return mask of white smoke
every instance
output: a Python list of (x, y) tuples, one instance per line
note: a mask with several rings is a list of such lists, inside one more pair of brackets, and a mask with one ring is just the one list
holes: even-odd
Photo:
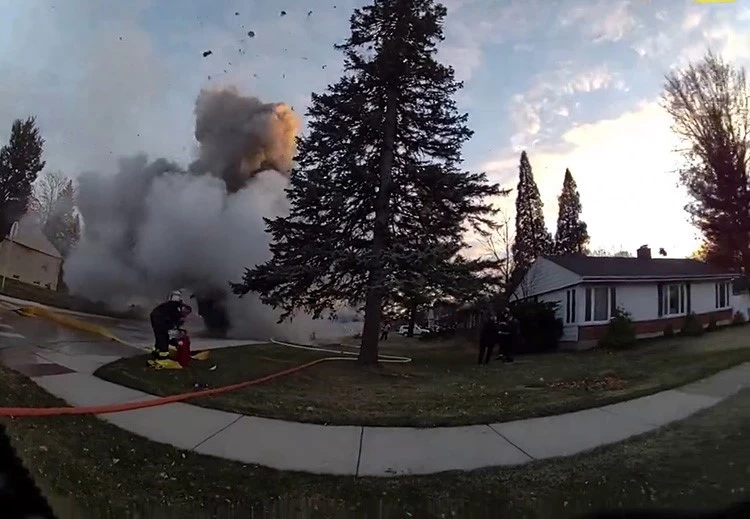
[[(193, 290), (226, 289), (229, 281), (239, 281), (245, 269), (269, 259), (269, 251), (263, 218), (284, 214), (288, 209), (285, 193), (300, 123), (295, 113), (285, 104), (265, 104), (253, 97), (245, 97), (231, 90), (202, 91), (196, 103), (196, 121), (197, 159), (186, 169), (161, 158), (150, 163), (144, 154), (121, 160), (116, 175), (89, 173), (80, 175), (78, 205), (85, 225), (82, 240), (66, 261), (63, 280), (73, 293), (121, 307), (138, 298), (158, 300), (173, 289), (186, 287)], [(229, 295), (228, 304), (233, 336), (265, 338), (271, 335), (307, 340), (313, 331), (319, 337), (339, 334), (328, 321), (299, 316), (291, 324), (277, 325), (277, 314), (250, 295), (242, 299)]]

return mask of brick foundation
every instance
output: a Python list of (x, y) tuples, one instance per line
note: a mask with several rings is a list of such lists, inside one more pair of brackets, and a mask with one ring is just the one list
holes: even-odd
[[(637, 336), (640, 337), (659, 335), (663, 332), (666, 326), (671, 323), (675, 332), (679, 332), (686, 316), (679, 316), (680, 317), (663, 318), (645, 321), (638, 321), (634, 322)], [(586, 341), (597, 340), (605, 334), (608, 324), (602, 324), (600, 325), (579, 325), (578, 341)], [(732, 308), (716, 311), (695, 315), (704, 327), (708, 324), (712, 317), (718, 322), (731, 320), (733, 315)]]

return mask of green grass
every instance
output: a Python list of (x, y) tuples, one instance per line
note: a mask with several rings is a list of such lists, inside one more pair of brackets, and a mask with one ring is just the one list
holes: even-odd
[[(140, 438), (91, 416), (3, 419), (12, 441), (22, 459), (64, 518), (71, 508), (78, 513), (69, 517), (124, 517), (127, 511), (137, 511), (137, 517), (251, 517), (251, 507), (255, 517), (316, 518), (339, 517), (463, 517), (572, 517), (595, 510), (649, 507), (697, 509), (721, 508), (750, 497), (750, 449), (746, 448), (750, 429), (750, 391), (745, 391), (706, 411), (652, 433), (577, 456), (509, 468), (486, 469), (474, 472), (385, 479), (320, 476), (276, 471), (182, 451)], [(54, 406), (62, 403), (22, 376), (0, 365), (0, 406)]]
[[(353, 362), (328, 362), (268, 383), (208, 398), (191, 400), (193, 404), (251, 415), (318, 423), (368, 425), (417, 426), (459, 425), (494, 422), (573, 411), (637, 397), (685, 384), (750, 359), (750, 327), (732, 327), (697, 338), (676, 338), (648, 342), (628, 351), (612, 352), (599, 350), (530, 356), (511, 364), (496, 362), (484, 367), (476, 366), (474, 347), (460, 342), (432, 345), (417, 341), (401, 341), (384, 351), (411, 355), (415, 361), (410, 364), (382, 364), (380, 368), (364, 368)], [(155, 371), (148, 367), (143, 357), (123, 359), (98, 369), (96, 375), (113, 382), (159, 395), (177, 394), (192, 389), (196, 381), (211, 388), (251, 379), (319, 358), (317, 353), (270, 345), (236, 347), (212, 351), (210, 362), (194, 363), (189, 371)]]
[(109, 309), (104, 303), (99, 302), (95, 302), (60, 291), (55, 291), (26, 283), (11, 278), (7, 278), (4, 290), (2, 290), (2, 294), (11, 297), (35, 302), (54, 307), (99, 315), (103, 315), (120, 318), (131, 318), (135, 317), (135, 313), (131, 311), (121, 312)]

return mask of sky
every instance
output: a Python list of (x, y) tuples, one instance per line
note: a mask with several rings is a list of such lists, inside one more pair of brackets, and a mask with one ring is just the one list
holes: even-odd
[[(750, 64), (750, 0), (724, 4), (701, 4), (691, 0), (443, 0), (449, 11), (438, 59), (453, 66), (465, 86), (458, 96), (460, 110), (467, 111), (474, 136), (464, 149), (465, 169), (486, 171), (492, 181), (515, 188), (520, 150), (527, 150), (544, 203), (548, 228), (554, 233), (558, 197), (565, 169), (570, 168), (577, 182), (593, 248), (634, 251), (643, 243), (677, 257), (692, 254), (700, 241), (683, 208), (688, 198), (678, 183), (679, 156), (673, 151), (679, 144), (670, 130), (670, 121), (659, 102), (666, 72), (701, 58), (709, 47), (741, 67)], [(114, 171), (116, 157), (140, 152), (188, 163), (194, 151), (194, 101), (201, 88), (232, 85), (267, 102), (286, 102), (303, 115), (312, 92), (321, 92), (341, 76), (343, 59), (333, 46), (348, 36), (351, 11), (365, 0), (131, 0), (0, 0), (0, 140), (5, 141), (14, 118), (36, 115), (45, 140), (46, 167), (74, 177), (85, 170)], [(512, 219), (515, 194), (495, 202)]]

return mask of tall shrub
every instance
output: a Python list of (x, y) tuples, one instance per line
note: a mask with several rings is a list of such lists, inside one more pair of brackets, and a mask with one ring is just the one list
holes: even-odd
[(634, 346), (636, 342), (636, 330), (631, 315), (627, 312), (619, 308), (614, 311), (614, 316), (611, 318), (604, 336), (598, 342), (599, 347), (622, 349)]
[(521, 338), (521, 343), (517, 348), (519, 353), (536, 353), (552, 351), (556, 350), (562, 335), (563, 323), (555, 314), (560, 304), (553, 302), (540, 302), (529, 300), (513, 303), (510, 307), (511, 313), (519, 322)]

